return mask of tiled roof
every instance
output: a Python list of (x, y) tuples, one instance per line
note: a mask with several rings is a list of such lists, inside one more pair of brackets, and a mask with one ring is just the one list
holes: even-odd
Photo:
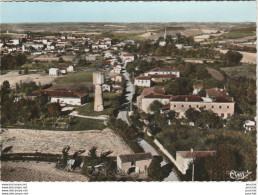
[(173, 74), (163, 74), (159, 75), (150, 75), (151, 78), (177, 78), (177, 75)]
[(150, 80), (152, 78), (149, 76), (138, 76), (140, 77), (136, 77), (135, 79), (140, 80)]
[(206, 93), (208, 96), (208, 97), (212, 98), (214, 102), (231, 102), (235, 101), (233, 99), (228, 93), (226, 89), (214, 88), (210, 88), (212, 89), (206, 89)]
[(203, 85), (201, 84), (197, 84), (199, 85), (194, 85), (195, 90), (196, 89), (203, 88)]
[(180, 71), (178, 69), (172, 68), (163, 68), (158, 67), (151, 69), (145, 72), (148, 73), (146, 72), (159, 71)]
[(179, 95), (171, 97), (171, 101), (185, 101), (194, 102), (198, 102), (203, 101), (201, 97), (198, 95)]
[(172, 97), (170, 95), (156, 94), (150, 94), (146, 96), (143, 97), (146, 98), (158, 98), (169, 99)]
[(181, 157), (186, 158), (198, 158), (210, 155), (215, 155), (216, 153), (216, 151), (214, 150), (212, 151), (177, 151), (176, 153), (180, 155)]
[(72, 91), (62, 91), (46, 90), (38, 90), (40, 91), (36, 91), (35, 90), (34, 95), (38, 95), (45, 94), (48, 96), (53, 97), (73, 97), (80, 98), (84, 97), (88, 95), (87, 93), (80, 93)]
[(122, 163), (135, 161), (139, 161), (144, 160), (153, 159), (152, 154), (150, 153), (135, 153), (137, 154), (133, 154), (121, 155), (119, 156), (122, 162)]
[(158, 87), (159, 86), (155, 86), (153, 87), (145, 88), (142, 93), (142, 96), (146, 96), (150, 94), (160, 94), (164, 95), (165, 93), (165, 92), (164, 88)]

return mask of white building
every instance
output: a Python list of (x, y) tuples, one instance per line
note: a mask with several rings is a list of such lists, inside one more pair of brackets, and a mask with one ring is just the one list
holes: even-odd
[(147, 170), (151, 163), (153, 158), (151, 154), (152, 153), (138, 153), (134, 154), (130, 154), (117, 156), (117, 168), (119, 172), (128, 174), (133, 173), (138, 173), (147, 172)]
[(74, 105), (81, 105), (85, 103), (86, 103), (88, 94), (84, 93), (80, 93), (72, 91), (63, 91), (45, 90), (40, 90), (35, 92), (34, 91), (34, 95), (39, 95), (44, 94), (48, 96), (50, 100), (50, 102), (63, 104)]
[(189, 150), (191, 151), (177, 151), (176, 154), (176, 164), (178, 169), (182, 174), (186, 174), (187, 169), (189, 168), (189, 164), (193, 162), (194, 159), (206, 156), (211, 156), (216, 154), (216, 151), (193, 151), (193, 149)]
[(58, 76), (59, 74), (59, 69), (55, 68), (50, 68), (49, 71), (49, 75), (52, 76)]
[(126, 64), (126, 63), (131, 62), (133, 62), (135, 59), (135, 55), (133, 54), (127, 53), (123, 53), (120, 58), (121, 58), (122, 62)]
[(73, 65), (69, 65), (67, 68), (67, 72), (74, 72), (74, 66)]
[(256, 126), (255, 121), (248, 120), (247, 119), (244, 123), (243, 127), (245, 128), (245, 132), (255, 131), (256, 130)]
[(144, 87), (151, 87), (151, 78), (148, 76), (144, 76), (140, 77), (136, 77), (135, 79), (135, 83), (133, 83), (137, 86)]
[(163, 68), (157, 67), (152, 69), (151, 69), (145, 72), (144, 75), (145, 76), (156, 75), (160, 75), (164, 74), (162, 75), (167, 74), (165, 75), (172, 74), (177, 75), (177, 77), (180, 77), (180, 71), (178, 69), (172, 68)]

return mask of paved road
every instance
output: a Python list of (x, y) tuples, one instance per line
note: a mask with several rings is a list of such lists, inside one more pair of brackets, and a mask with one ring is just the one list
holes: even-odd
[[(142, 140), (138, 142), (140, 146), (144, 149), (145, 152), (149, 152), (154, 156), (159, 156), (158, 152), (149, 144), (144, 140)], [(171, 171), (169, 175), (167, 175), (169, 176), (165, 178), (164, 181), (179, 181), (178, 177), (177, 177), (173, 171)], [(160, 166), (163, 166), (169, 163), (167, 163), (167, 162), (163, 160), (160, 164), (162, 165)]]
[(78, 117), (82, 118), (86, 118), (100, 120), (107, 120), (108, 118), (109, 117), (103, 116), (95, 116), (97, 117), (91, 116), (87, 116), (78, 114), (78, 112), (76, 111), (74, 111), (69, 114), (69, 115)]
[[(127, 105), (128, 106), (132, 101), (133, 96), (134, 92), (134, 87), (131, 81), (130, 81), (128, 72), (126, 70), (126, 66), (124, 66), (125, 71), (123, 74), (124, 77), (127, 82), (126, 90), (127, 94), (126, 100), (130, 103), (126, 103)], [(143, 149), (145, 152), (149, 152), (154, 156), (159, 156), (159, 155), (155, 149), (156, 148), (154, 148), (144, 140), (141, 140), (139, 143), (139, 144)], [(118, 117), (129, 124), (129, 122), (127, 118), (127, 109), (125, 109), (119, 111)], [(167, 178), (164, 179), (164, 181), (179, 181), (179, 180), (173, 171), (171, 171)], [(163, 160), (161, 163), (161, 166), (168, 164), (168, 163)]]
[(125, 70), (123, 74), (124, 77), (127, 82), (126, 90), (127, 94), (126, 95), (126, 99), (128, 102), (129, 103), (124, 103), (127, 105), (124, 109), (119, 111), (118, 116), (119, 119), (121, 119), (129, 124), (129, 122), (127, 118), (127, 108), (129, 104), (130, 106), (130, 104), (132, 101), (133, 96), (134, 92), (134, 86), (131, 81), (130, 81), (128, 72), (126, 70), (126, 66), (124, 65), (123, 67)]

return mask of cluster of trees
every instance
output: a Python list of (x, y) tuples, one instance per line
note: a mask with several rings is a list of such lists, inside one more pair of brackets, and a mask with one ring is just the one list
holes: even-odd
[(224, 48), (229, 49), (227, 50), (241, 51), (253, 53), (256, 53), (256, 47), (249, 47), (245, 46), (231, 45), (224, 45)]
[(228, 78), (226, 83), (226, 87), (229, 93), (234, 99), (236, 103), (235, 106), (235, 112), (241, 114), (246, 113), (244, 114), (248, 114), (255, 117), (256, 113), (256, 80), (255, 80), (251, 78), (242, 77), (239, 77), (235, 78)]
[[(15, 94), (13, 90), (11, 90), (10, 85), (8, 81), (4, 81), (1, 87), (1, 122), (2, 126), (15, 125), (18, 121), (25, 124), (32, 121), (36, 121), (37, 125), (45, 126), (45, 120), (51, 117), (58, 117), (61, 113), (61, 109), (60, 105), (56, 103), (52, 103), (48, 104), (48, 100), (47, 96), (43, 95), (38, 97), (34, 100), (26, 99), (22, 99), (18, 101), (14, 101), (15, 97)], [(26, 88), (24, 84), (23, 86), (19, 86), (19, 89), (24, 89), (24, 92), (28, 92), (30, 95), (31, 85), (25, 85), (30, 87)]]
[[(252, 143), (247, 142), (249, 138), (243, 138), (240, 140), (245, 142), (244, 143), (234, 139), (234, 141), (238, 143), (233, 144), (232, 141), (222, 144), (218, 145), (216, 154), (212, 156), (207, 156), (198, 158), (194, 160), (194, 181), (234, 181), (230, 176), (230, 171), (248, 171), (252, 173), (246, 178), (242, 181), (256, 181), (256, 147), (255, 142), (250, 142)], [(187, 181), (191, 181), (192, 177), (192, 168), (191, 163), (186, 173), (186, 175), (182, 178)]]
[(231, 66), (238, 65), (242, 59), (243, 57), (244, 56), (240, 53), (235, 51), (229, 50), (225, 55), (224, 57), (225, 63), (227, 66)]
[(135, 153), (143, 152), (143, 150), (138, 144), (136, 141), (136, 139), (139, 133), (138, 132), (137, 128), (133, 126), (128, 126), (128, 124), (120, 119), (117, 119), (111, 116), (108, 122), (108, 126), (122, 137), (123, 139), (130, 147)]
[(27, 56), (24, 54), (18, 54), (12, 55), (14, 54), (7, 54), (9, 55), (5, 55), (1, 57), (1, 70), (8, 70), (15, 69), (19, 68), (26, 63), (27, 59)]

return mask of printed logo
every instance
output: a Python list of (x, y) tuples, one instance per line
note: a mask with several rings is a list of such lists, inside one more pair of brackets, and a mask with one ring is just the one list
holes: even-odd
[(229, 172), (226, 173), (229, 174), (230, 178), (236, 180), (242, 180), (248, 177), (252, 172), (249, 172), (248, 169), (245, 173), (245, 171), (238, 171), (232, 170)]

